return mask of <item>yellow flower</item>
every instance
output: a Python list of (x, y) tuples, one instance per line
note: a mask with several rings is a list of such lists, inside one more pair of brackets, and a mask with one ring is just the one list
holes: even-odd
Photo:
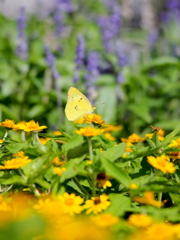
[[(165, 134), (164, 130), (160, 129), (158, 132), (158, 139), (161, 141), (165, 140), (164, 139), (164, 132)], [(152, 139), (152, 138), (154, 134), (155, 133), (148, 133), (150, 134), (146, 134), (145, 137), (146, 138)]]
[(31, 160), (26, 156), (22, 157), (20, 157), (14, 158), (10, 160), (8, 160), (4, 162), (4, 166), (0, 166), (0, 170), (11, 169), (17, 169), (21, 167), (23, 167), (27, 164), (32, 161), (33, 160)]
[(180, 159), (180, 152), (173, 152), (169, 153), (170, 155), (169, 156), (173, 161), (177, 159)]
[(92, 127), (84, 127), (86, 128), (82, 128), (80, 129), (75, 131), (77, 134), (88, 137), (99, 135), (102, 133), (103, 133), (103, 129), (96, 129)]
[(0, 127), (1, 126), (9, 128), (13, 128), (15, 124), (14, 120), (8, 120), (7, 118), (4, 122), (0, 123)]
[(26, 132), (37, 131), (41, 131), (46, 128), (48, 127), (44, 126), (39, 126), (39, 123), (35, 123), (35, 122), (36, 121), (32, 120), (28, 122), (22, 122), (16, 125), (15, 125), (14, 129), (19, 130), (24, 130)]
[(61, 166), (65, 164), (66, 162), (65, 161), (61, 161), (59, 157), (55, 157), (52, 161), (53, 164), (59, 166)]
[(147, 157), (149, 164), (150, 164), (155, 168), (160, 170), (164, 173), (173, 173), (177, 170), (176, 169), (173, 163), (171, 162), (169, 162), (169, 157), (164, 155), (162, 155), (157, 157), (149, 156)]
[(137, 227), (146, 227), (150, 226), (153, 222), (152, 218), (147, 215), (143, 214), (132, 214), (128, 219), (128, 223)]
[(70, 215), (74, 215), (74, 213), (78, 213), (79, 215), (83, 209), (84, 208), (80, 205), (82, 204), (84, 200), (79, 196), (76, 196), (73, 192), (72, 194), (68, 194), (66, 191), (63, 196), (59, 195), (58, 197), (59, 201), (60, 199), (61, 205), (65, 213), (69, 213)]
[(98, 187), (103, 187), (105, 190), (107, 187), (111, 187), (112, 185), (110, 181), (109, 180), (108, 181), (109, 177), (107, 177), (105, 173), (100, 173), (99, 175), (98, 173), (96, 180), (98, 183)]
[(86, 160), (86, 165), (90, 165), (94, 162), (92, 160)]
[(135, 133), (131, 135), (127, 138), (128, 139), (122, 138), (121, 139), (122, 142), (133, 143), (142, 142), (146, 140), (143, 138), (142, 138), (136, 134)]
[(110, 203), (111, 204), (108, 200), (109, 197), (105, 194), (103, 194), (101, 195), (96, 197), (92, 197), (90, 200), (86, 200), (84, 207), (85, 209), (89, 209), (85, 212), (88, 214), (92, 212), (95, 214), (96, 214), (104, 210), (109, 207)]
[(99, 125), (106, 126), (105, 122), (106, 121), (102, 120), (102, 116), (101, 115), (93, 114), (88, 114), (88, 115), (78, 120), (77, 120), (73, 122), (77, 124), (86, 123), (92, 123), (92, 122), (97, 124)]
[(110, 132), (121, 131), (123, 128), (123, 126), (121, 125), (118, 126), (110, 125), (108, 127), (104, 128), (104, 132)]
[(0, 139), (0, 144), (4, 142), (4, 140)]
[(51, 139), (49, 138), (39, 138), (40, 141), (42, 145), (44, 145)]
[(101, 213), (103, 214), (99, 214), (95, 216), (91, 216), (93, 217), (91, 218), (98, 226), (103, 227), (107, 227), (112, 226), (118, 223), (119, 222), (119, 218), (115, 216), (114, 216), (110, 213)]
[(134, 152), (132, 151), (134, 150), (129, 147), (133, 146), (133, 144), (129, 142), (126, 143), (126, 147), (125, 151), (128, 152)]
[(53, 131), (54, 134), (57, 135), (62, 135), (62, 134), (58, 129), (57, 131)]
[(14, 124), (13, 130), (23, 130), (24, 127), (26, 123), (25, 121), (20, 121), (22, 122), (18, 122), (17, 124)]
[(170, 147), (175, 147), (180, 148), (180, 138), (179, 138), (175, 140), (171, 140), (173, 141), (167, 146)]
[(129, 186), (130, 189), (134, 190), (138, 189), (138, 185), (134, 183), (131, 183)]
[(159, 201), (156, 201), (154, 198), (154, 193), (150, 192), (151, 191), (147, 191), (143, 193), (145, 194), (144, 195), (143, 197), (135, 196), (133, 199), (133, 201), (139, 202), (139, 203), (151, 205), (156, 207), (160, 207), (163, 206), (163, 202)]
[(13, 157), (24, 157), (25, 153), (22, 151), (20, 151), (14, 154), (13, 153)]
[(116, 141), (116, 138), (113, 136), (108, 132), (106, 132), (105, 134), (104, 132), (104, 136), (109, 140), (112, 141)]
[(57, 175), (62, 176), (62, 174), (65, 170), (66, 172), (66, 168), (62, 167), (64, 168), (54, 167), (54, 171)]

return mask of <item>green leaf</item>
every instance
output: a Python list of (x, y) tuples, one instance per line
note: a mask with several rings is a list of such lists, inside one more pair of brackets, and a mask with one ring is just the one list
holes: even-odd
[(36, 104), (34, 107), (30, 108), (30, 109), (27, 114), (27, 117), (31, 119), (38, 117), (36, 116), (41, 116), (45, 111), (46, 113), (46, 106), (41, 104)]
[(84, 156), (80, 157), (82, 158), (75, 158), (66, 163), (64, 166), (66, 169), (66, 171), (64, 171), (61, 177), (61, 178), (60, 182), (64, 182), (64, 181), (73, 177), (77, 175), (79, 171), (79, 164), (84, 160)]
[(110, 196), (109, 197), (111, 204), (105, 211), (106, 212), (113, 214), (115, 216), (122, 216), (127, 210), (130, 206), (131, 203), (130, 198), (122, 195), (120, 194), (112, 193), (108, 195)]
[(120, 143), (122, 144), (118, 144), (117, 146), (112, 147), (105, 151), (103, 151), (102, 156), (112, 162), (113, 162), (124, 154), (126, 146), (126, 143)]
[(0, 183), (4, 185), (12, 185), (10, 184), (25, 185), (26, 183), (26, 181), (20, 176), (12, 176), (10, 177), (9, 175), (8, 179), (2, 178), (0, 178)]
[(128, 188), (131, 182), (131, 179), (129, 175), (128, 175), (120, 169), (113, 163), (109, 161), (104, 158), (101, 158), (101, 160), (103, 167), (104, 168), (107, 175), (114, 178), (124, 186)]
[(6, 149), (10, 151), (10, 152), (14, 154), (17, 153), (17, 152), (22, 150), (28, 148), (29, 145), (28, 142), (24, 142), (20, 143), (15, 143), (7, 145), (6, 144)]
[(67, 151), (76, 147), (80, 145), (82, 145), (83, 141), (84, 143), (84, 138), (80, 135), (76, 135), (74, 136), (70, 139), (69, 140), (67, 143), (62, 146), (63, 151)]

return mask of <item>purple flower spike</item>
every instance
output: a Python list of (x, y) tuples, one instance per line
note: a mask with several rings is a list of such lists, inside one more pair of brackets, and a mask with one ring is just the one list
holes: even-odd
[(117, 83), (124, 83), (124, 81), (125, 81), (121, 71), (119, 71), (118, 75), (116, 81), (117, 79)]
[(20, 13), (18, 18), (17, 21), (18, 37), (18, 45), (16, 49), (16, 52), (18, 56), (22, 59), (27, 59), (28, 53), (28, 46), (25, 34), (26, 22), (25, 8), (23, 7), (20, 8)]
[(128, 66), (128, 60), (127, 56), (125, 52), (122, 48), (119, 48), (119, 50), (118, 48), (116, 52), (118, 60), (118, 65), (122, 68), (126, 66), (127, 64)]
[(76, 84), (79, 80), (79, 70), (81, 70), (83, 66), (85, 54), (85, 43), (84, 39), (82, 35), (78, 35), (77, 42), (76, 52), (75, 61), (76, 66), (75, 68), (75, 72), (73, 78), (73, 80)]
[(76, 69), (79, 70), (82, 68), (83, 63), (85, 55), (85, 43), (84, 39), (82, 35), (79, 35), (78, 37), (78, 41), (76, 49), (76, 58), (75, 56)]
[(94, 83), (99, 75), (99, 68), (98, 70), (99, 62), (99, 56), (97, 52), (93, 51), (89, 53), (87, 61), (87, 67), (86, 82), (86, 86), (89, 87)]
[(53, 74), (54, 79), (58, 79), (60, 76), (60, 75), (56, 68), (55, 62), (55, 58), (53, 54), (51, 52), (49, 48), (45, 45), (44, 48), (45, 53), (46, 57), (46, 61), (48, 65), (51, 69)]

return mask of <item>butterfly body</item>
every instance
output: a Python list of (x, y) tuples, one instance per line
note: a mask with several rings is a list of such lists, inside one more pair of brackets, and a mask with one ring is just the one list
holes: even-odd
[(73, 87), (70, 87), (68, 91), (68, 96), (67, 103), (65, 108), (65, 112), (66, 116), (69, 121), (75, 121), (88, 115), (88, 114), (92, 114), (95, 108), (96, 107), (93, 107), (87, 97), (83, 94), (77, 89)]

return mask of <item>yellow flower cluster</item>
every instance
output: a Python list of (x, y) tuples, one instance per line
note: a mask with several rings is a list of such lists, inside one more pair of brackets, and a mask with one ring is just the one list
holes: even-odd
[[(164, 139), (164, 132), (165, 134), (164, 130), (160, 129), (159, 131), (158, 129), (158, 137), (159, 141), (163, 141)], [(154, 134), (155, 133), (149, 133), (145, 135), (145, 139), (146, 138), (152, 139), (152, 138)]]
[(37, 131), (41, 131), (46, 128), (48, 127), (45, 126), (39, 126), (39, 123), (35, 123), (35, 122), (36, 121), (32, 120), (28, 122), (23, 121), (16, 124), (15, 123), (13, 120), (9, 120), (7, 118), (4, 122), (0, 123), (0, 126), (2, 126), (6, 128), (10, 128), (14, 130), (22, 130), (26, 132)]
[(96, 129), (92, 127), (89, 126), (89, 127), (82, 128), (78, 130), (74, 131), (78, 134), (86, 137), (90, 137), (100, 135), (102, 133), (103, 133), (104, 130), (102, 129)]

